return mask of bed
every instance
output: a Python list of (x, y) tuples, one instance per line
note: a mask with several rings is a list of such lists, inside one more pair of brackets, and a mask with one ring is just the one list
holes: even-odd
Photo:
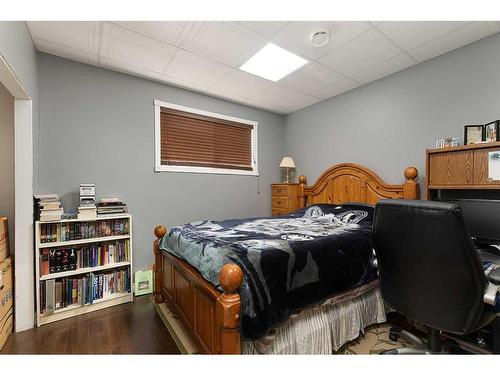
[[(201, 352), (215, 354), (262, 353), (287, 341), (284, 337), (300, 334), (300, 327), (321, 320), (329, 320), (338, 331), (354, 312), (369, 309), (371, 317), (360, 315), (357, 323), (339, 339), (337, 332), (329, 341), (354, 339), (362, 328), (381, 314), (373, 310), (381, 305), (375, 273), (371, 266), (371, 220), (374, 204), (380, 199), (419, 199), (416, 167), (409, 167), (403, 172), (406, 180), (402, 185), (391, 185), (384, 182), (370, 169), (354, 164), (346, 163), (333, 166), (323, 173), (313, 185), (308, 186), (305, 176), (300, 176), (298, 193), (299, 211), (277, 218), (258, 218), (218, 221), (205, 220), (174, 228), (168, 234), (165, 226), (157, 226), (154, 231), (156, 238), (153, 248), (155, 259), (155, 299), (157, 303), (167, 302), (182, 322)], [(287, 352), (285, 343), (280, 352)], [(315, 344), (306, 342), (303, 347)]]

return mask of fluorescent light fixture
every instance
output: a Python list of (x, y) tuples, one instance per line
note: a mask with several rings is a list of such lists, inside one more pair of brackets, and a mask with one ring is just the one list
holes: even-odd
[(247, 72), (275, 82), (308, 63), (308, 61), (272, 43), (269, 43), (260, 50), (240, 67), (240, 69)]

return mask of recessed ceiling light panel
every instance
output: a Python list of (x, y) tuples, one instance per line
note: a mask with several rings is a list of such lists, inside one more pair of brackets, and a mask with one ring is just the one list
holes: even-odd
[(269, 43), (260, 50), (240, 67), (240, 69), (247, 72), (275, 82), (308, 63), (308, 61), (272, 43)]

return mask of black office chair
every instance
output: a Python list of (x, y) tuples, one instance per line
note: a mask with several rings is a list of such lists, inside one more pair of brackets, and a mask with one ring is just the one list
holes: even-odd
[[(484, 301), (494, 305), (500, 282), (500, 268), (492, 269), (486, 276), (480, 257), (469, 235), (463, 219), (461, 210), (457, 205), (430, 201), (381, 200), (376, 206), (374, 220), (374, 245), (379, 271), (381, 293), (386, 304), (412, 321), (417, 322), (426, 327), (428, 331), (427, 340), (423, 341), (408, 332), (393, 327), (390, 332), (392, 340), (403, 335), (416, 345), (418, 349), (404, 349), (388, 353), (421, 353), (442, 352), (444, 339), (453, 341), (453, 335), (466, 335), (476, 331), (488, 324), (495, 318), (495, 314)], [(500, 255), (487, 254), (489, 261), (500, 265)], [(458, 339), (460, 347), (464, 348), (464, 341)], [(477, 352), (484, 352), (484, 348), (477, 346)], [(475, 349), (466, 345), (466, 350), (475, 351)]]

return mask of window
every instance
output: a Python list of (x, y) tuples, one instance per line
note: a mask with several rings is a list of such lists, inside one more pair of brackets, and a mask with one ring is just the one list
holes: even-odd
[(257, 122), (232, 117), (167, 103), (155, 100), (155, 136), (156, 150), (155, 171), (190, 172), (203, 173), (258, 175), (257, 160)]

